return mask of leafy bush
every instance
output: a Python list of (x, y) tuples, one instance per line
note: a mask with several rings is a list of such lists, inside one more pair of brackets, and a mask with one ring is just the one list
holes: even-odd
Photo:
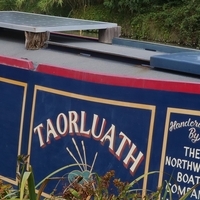
[(145, 7), (148, 2), (149, 4), (150, 0), (104, 0), (104, 6), (112, 10), (118, 10), (120, 12), (127, 12), (125, 13), (129, 12), (133, 13), (134, 12), (138, 12), (141, 8), (143, 6)]
[(1, 179), (0, 181), (0, 199), (2, 199), (10, 193), (12, 188), (12, 185), (4, 183)]
[(0, 10), (14, 10), (16, 6), (15, 1), (16, 0), (0, 0)]
[[(132, 188), (140, 182), (145, 176), (151, 175), (159, 172), (157, 171), (142, 175), (136, 179), (131, 182), (123, 182), (119, 179), (115, 178), (115, 173), (112, 169), (105, 174), (106, 175), (100, 176), (97, 174), (93, 173), (87, 181), (80, 175), (75, 176), (72, 182), (68, 183), (59, 194), (55, 194), (56, 188), (54, 190), (45, 200), (134, 200), (157, 200), (161, 198), (163, 200), (169, 199), (172, 200), (172, 195), (170, 189), (169, 184), (173, 180), (171, 175), (169, 181), (165, 181), (162, 187), (158, 188), (156, 192), (148, 191), (147, 195), (142, 197), (142, 190), (138, 189), (134, 189)], [(23, 155), (18, 157), (18, 166), (21, 171), (17, 173), (18, 183), (18, 189), (13, 189), (11, 185), (4, 183), (0, 179), (0, 199), (25, 200), (40, 200), (42, 193), (50, 180), (58, 180), (58, 184), (61, 180), (65, 180), (65, 177), (52, 177), (57, 173), (68, 168), (76, 166), (78, 164), (72, 164), (61, 168), (55, 171), (50, 174), (44, 179), (39, 183), (35, 186), (34, 175), (31, 166), (29, 166), (29, 171), (25, 170), (27, 162), (28, 156)], [(184, 200), (191, 194), (194, 189), (200, 185), (200, 184), (195, 185), (183, 196), (178, 200)], [(36, 195), (36, 190), (40, 185), (40, 187)]]

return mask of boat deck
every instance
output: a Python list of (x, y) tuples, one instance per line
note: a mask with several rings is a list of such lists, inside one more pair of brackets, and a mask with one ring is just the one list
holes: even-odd
[(94, 40), (86, 40), (75, 38), (71, 38), (64, 36), (63, 37), (55, 34), (51, 36), (50, 41), (48, 41), (48, 44), (52, 46), (59, 46), (67, 48), (74, 48), (79, 49), (83, 51), (91, 51), (109, 55), (113, 56), (122, 57), (129, 59), (129, 58), (137, 60), (146, 61), (150, 61), (150, 57), (154, 55), (160, 55), (164, 53), (162, 52), (151, 51), (147, 50), (130, 47), (117, 45), (113, 45), (101, 43)]
[[(131, 77), (146, 79), (150, 79), (167, 80), (187, 82), (200, 82), (199, 78), (190, 74), (175, 72), (168, 70), (160, 70), (147, 64), (150, 62), (150, 57), (154, 55), (159, 55), (166, 54), (163, 52), (152, 51), (113, 44), (112, 45), (100, 43), (94, 39), (81, 39), (76, 37), (66, 36), (51, 33), (51, 38), (48, 47), (37, 50), (27, 50), (24, 46), (24, 33), (20, 31), (16, 31), (3, 29), (0, 32), (0, 55), (11, 57), (20, 58), (32, 61), (36, 69), (39, 64), (45, 64), (58, 66), (70, 69), (79, 70), (94, 73), (109, 74), (107, 75)], [(65, 40), (65, 42), (61, 44), (59, 40)]]

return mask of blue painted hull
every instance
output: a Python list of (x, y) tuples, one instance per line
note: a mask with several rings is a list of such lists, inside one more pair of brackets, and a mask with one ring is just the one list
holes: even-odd
[[(186, 193), (187, 189), (198, 183), (199, 165), (200, 156), (199, 151), (200, 106), (199, 102), (200, 94), (200, 84), (117, 77), (75, 71), (52, 66), (39, 65), (36, 70), (32, 70), (30, 63), (23, 61), (15, 67), (17, 60), (8, 59), (0, 65), (0, 131), (1, 135), (0, 146), (0, 159), (3, 163), (0, 167), (0, 174), (5, 181), (16, 184), (16, 173), (17, 155), (24, 154), (31, 155), (28, 163), (32, 165), (37, 183), (54, 171), (65, 166), (74, 165), (58, 173), (54, 176), (65, 176), (69, 182), (74, 178), (73, 173), (80, 175), (87, 179), (93, 173), (104, 174), (110, 170), (115, 170), (116, 178), (130, 182), (142, 175), (152, 171), (160, 171), (152, 175), (146, 176), (134, 187), (146, 191), (155, 191), (157, 186), (161, 186), (163, 182), (173, 176), (170, 184), (174, 198), (178, 199), (179, 195)], [(49, 184), (46, 191), (50, 193), (58, 182)], [(197, 199), (198, 189), (191, 194), (191, 199)]]

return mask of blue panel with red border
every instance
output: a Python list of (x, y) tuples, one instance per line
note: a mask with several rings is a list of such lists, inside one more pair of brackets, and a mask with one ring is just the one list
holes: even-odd
[[(135, 78), (116, 77), (75, 71), (57, 67), (40, 65), (36, 71), (0, 64), (0, 110), (0, 132), (2, 140), (1, 151), (6, 150), (2, 158), (6, 163), (0, 167), (0, 174), (8, 182), (14, 179), (16, 156), (22, 154), (30, 154), (29, 162), (32, 166), (34, 171), (36, 184), (54, 171), (63, 167), (64, 169), (53, 175), (65, 177), (68, 184), (78, 175), (82, 176), (87, 180), (94, 172), (102, 175), (111, 170), (115, 170), (116, 177), (124, 181), (132, 181), (142, 175), (152, 171), (160, 172), (146, 177), (135, 186), (136, 189), (155, 191), (157, 187), (162, 185), (165, 180), (170, 180), (170, 187), (175, 200), (180, 195), (186, 193), (189, 188), (200, 181), (198, 174), (199, 170), (200, 148), (198, 150), (200, 121), (200, 107), (199, 100), (200, 89), (199, 84), (189, 83), (177, 83), (166, 81), (134, 79)], [(51, 192), (58, 183), (54, 182), (47, 187), (46, 192)], [(198, 199), (198, 189), (191, 193), (191, 199)], [(169, 179), (172, 174), (173, 179)]]

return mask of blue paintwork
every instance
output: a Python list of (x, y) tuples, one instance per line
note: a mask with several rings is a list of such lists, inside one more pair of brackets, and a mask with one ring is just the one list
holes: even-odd
[(160, 55), (156, 55), (151, 57), (150, 60), (150, 65), (153, 67), (170, 70), (175, 71), (188, 73), (198, 75), (200, 74), (200, 52), (183, 52), (179, 53), (167, 54)]
[[(150, 161), (149, 171), (159, 170), (163, 139), (167, 110), (168, 107), (178, 108), (200, 111), (199, 94), (194, 94), (154, 90), (142, 88), (126, 87), (92, 83), (84, 81), (54, 76), (32, 71), (0, 65), (0, 76), (12, 80), (20, 81), (28, 84), (27, 97), (25, 107), (25, 114), (23, 126), (22, 146), (21, 154), (27, 154), (33, 102), (34, 86), (36, 85), (65, 92), (99, 98), (124, 102), (138, 103), (145, 105), (152, 105), (156, 106), (156, 112), (153, 133), (153, 143)], [(46, 125), (47, 119), (51, 119), (55, 127), (57, 115), (64, 112), (67, 116), (68, 111), (75, 111), (80, 114), (81, 111), (86, 111), (87, 115), (85, 130), (89, 129), (91, 126), (93, 114), (98, 114), (100, 123), (103, 118), (107, 119), (106, 130), (113, 124), (116, 128), (116, 138), (115, 149), (120, 143), (119, 132), (123, 131), (137, 147), (137, 151), (143, 152), (146, 158), (147, 145), (151, 112), (140, 108), (129, 108), (118, 105), (112, 105), (97, 103), (75, 98), (68, 95), (54, 94), (47, 91), (38, 90), (36, 98), (33, 120), (33, 128), (42, 123), (44, 126), (44, 139), (46, 142)], [(91, 166), (97, 151), (98, 155), (92, 172), (96, 172), (102, 175), (113, 168), (116, 172), (116, 176), (125, 181), (131, 181), (144, 173), (145, 161), (144, 159), (134, 175), (130, 174), (129, 170), (124, 167), (122, 162), (128, 151), (127, 147), (124, 151), (120, 162), (109, 150), (109, 142), (107, 141), (102, 145), (99, 141), (95, 141), (92, 137), (88, 138), (77, 135), (68, 134), (57, 141), (51, 137), (51, 144), (46, 144), (46, 147), (42, 148), (40, 146), (37, 134), (32, 132), (32, 137), (30, 157), (30, 162), (33, 167), (35, 176), (36, 184), (46, 176), (58, 168), (75, 163), (74, 159), (69, 154), (65, 147), (68, 147), (80, 163), (80, 160), (72, 140), (73, 137), (81, 153), (83, 156), (83, 147), (81, 143), (83, 141), (85, 146), (87, 157), (87, 163)], [(6, 84), (0, 81), (0, 107), (1, 111), (0, 116), (0, 131), (1, 135), (0, 146), (0, 151), (5, 153), (0, 155), (0, 158), (4, 165), (0, 165), (0, 174), (3, 176), (14, 178), (17, 152), (16, 153), (19, 130), (20, 113), (22, 97), (22, 88), (14, 85)], [(166, 154), (177, 158), (190, 159), (184, 155), (183, 147), (187, 146), (198, 149), (199, 145), (188, 140), (188, 126), (183, 129), (178, 129), (173, 132), (169, 132)], [(82, 174), (86, 179), (89, 175), (88, 168), (81, 172), (80, 167), (74, 166), (55, 175), (66, 176), (69, 180), (73, 175), (73, 173)], [(200, 116), (185, 113), (172, 115), (170, 120), (185, 121), (189, 119), (200, 121)], [(189, 173), (188, 170), (165, 166), (164, 171), (169, 174), (173, 174), (176, 180), (176, 174), (180, 171), (183, 173)], [(151, 175), (148, 180), (148, 189), (155, 190), (157, 186), (158, 175)], [(52, 191), (57, 182), (49, 185), (47, 191)], [(181, 187), (190, 187), (193, 185), (180, 182)], [(140, 189), (142, 188), (142, 181), (135, 186)], [(169, 176), (164, 176), (164, 180), (169, 180)], [(175, 192), (174, 199), (178, 199), (178, 195)], [(98, 125), (97, 130), (101, 130)], [(193, 174), (198, 175), (197, 171)], [(198, 127), (197, 132), (200, 132)]]
[(168, 45), (157, 43), (142, 41), (129, 39), (119, 38), (113, 38), (112, 43), (115, 44), (120, 45), (127, 46), (135, 48), (144, 49), (151, 51), (155, 51), (167, 53), (171, 53), (186, 52), (198, 52), (200, 51), (195, 49), (189, 48), (185, 48), (176, 46)]

